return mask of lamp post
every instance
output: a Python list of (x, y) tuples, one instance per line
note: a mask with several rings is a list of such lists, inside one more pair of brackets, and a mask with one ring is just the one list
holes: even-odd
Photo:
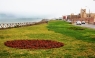
[(89, 18), (90, 16), (90, 8), (89, 10)]

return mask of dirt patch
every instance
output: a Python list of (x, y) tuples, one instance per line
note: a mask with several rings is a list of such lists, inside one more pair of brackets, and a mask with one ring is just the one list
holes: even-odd
[(6, 41), (4, 44), (9, 47), (23, 49), (45, 49), (58, 48), (64, 46), (64, 44), (60, 42), (48, 40), (14, 40), (12, 41)]

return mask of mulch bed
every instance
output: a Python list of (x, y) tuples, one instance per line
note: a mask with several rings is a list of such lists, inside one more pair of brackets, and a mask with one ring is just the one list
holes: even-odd
[(12, 41), (6, 41), (4, 44), (9, 47), (23, 49), (45, 49), (58, 48), (64, 46), (64, 44), (60, 42), (49, 40), (14, 40)]

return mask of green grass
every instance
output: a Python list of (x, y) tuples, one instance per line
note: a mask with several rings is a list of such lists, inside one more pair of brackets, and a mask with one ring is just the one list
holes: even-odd
[(68, 36), (73, 37), (80, 40), (84, 41), (91, 42), (95, 43), (95, 30), (86, 28), (84, 27), (74, 26), (66, 22), (61, 21), (57, 22), (59, 21), (56, 22), (55, 20), (54, 22), (50, 22), (48, 28), (48, 29), (56, 32), (56, 33), (60, 33), (64, 35), (64, 34)]
[[(83, 28), (84, 27), (80, 28), (82, 27), (77, 28), (77, 26), (71, 26), (73, 25), (66, 23), (68, 22), (60, 21), (51, 21), (47, 24), (43, 24), (31, 26), (18, 28), (8, 29), (4, 30), (0, 30), (0, 58), (95, 58), (95, 35), (94, 37), (95, 33), (94, 34), (95, 30), (91, 29)], [(4, 41), (5, 42), (8, 40), (19, 40), (22, 39), (37, 39), (41, 40), (39, 39), (49, 40), (53, 40), (64, 43), (64, 46), (59, 48), (47, 49), (21, 49), (11, 48), (4, 45)]]

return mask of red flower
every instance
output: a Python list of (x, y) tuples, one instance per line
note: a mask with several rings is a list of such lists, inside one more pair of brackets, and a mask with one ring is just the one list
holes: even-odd
[(13, 41), (6, 41), (4, 44), (9, 47), (23, 49), (44, 49), (57, 48), (64, 46), (64, 44), (59, 42), (48, 40), (15, 40)]

